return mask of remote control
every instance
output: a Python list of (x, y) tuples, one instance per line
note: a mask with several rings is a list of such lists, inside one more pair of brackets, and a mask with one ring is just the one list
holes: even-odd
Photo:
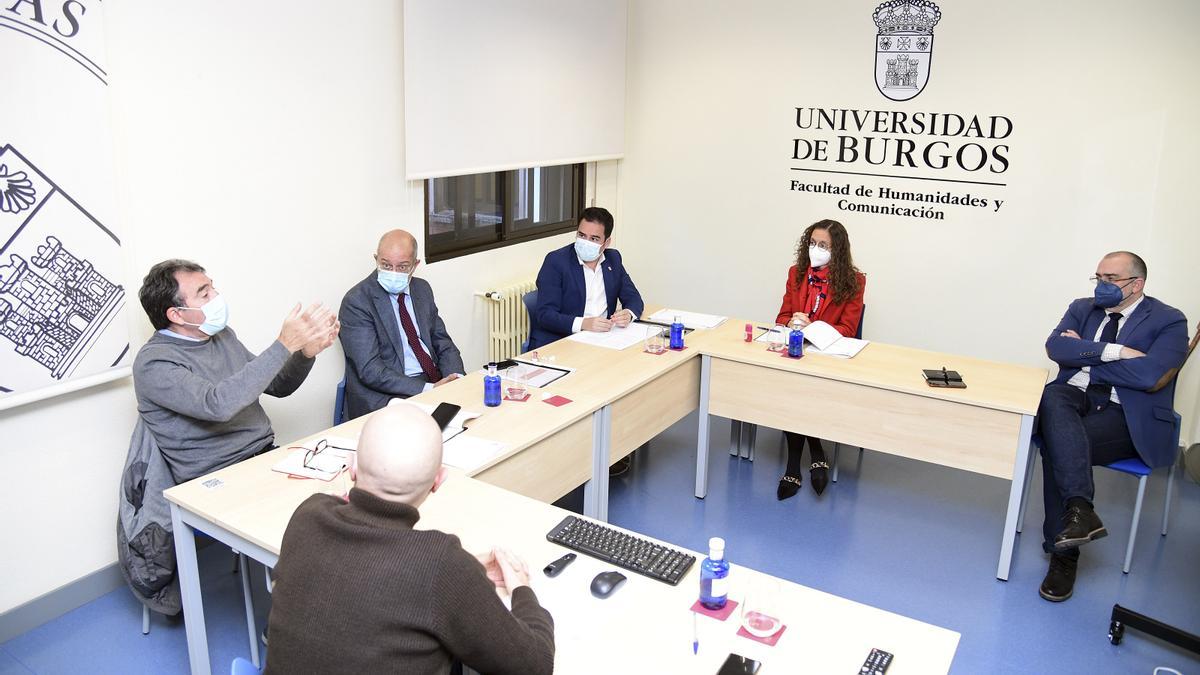
[(547, 565), (543, 570), (544, 574), (549, 577), (555, 577), (565, 569), (570, 563), (574, 561), (577, 557), (575, 553), (569, 553)]
[(860, 675), (883, 675), (889, 666), (893, 658), (893, 654), (876, 648), (873, 648), (859, 671)]

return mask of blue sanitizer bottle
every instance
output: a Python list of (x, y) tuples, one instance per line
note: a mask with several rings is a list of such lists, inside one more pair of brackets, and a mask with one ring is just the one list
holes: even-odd
[(788, 345), (788, 356), (794, 358), (799, 358), (803, 356), (803, 347), (804, 335), (798, 323), (793, 323), (789, 334)]
[(498, 407), (501, 403), (501, 379), (497, 372), (497, 364), (493, 362), (488, 364), (487, 374), (484, 378), (484, 405), (490, 407)]
[(726, 605), (728, 593), (728, 586), (729, 564), (724, 558), (725, 541), (717, 536), (709, 539), (709, 556), (701, 563), (700, 572), (700, 595), (699, 600), (702, 606), (711, 610), (721, 609)]
[(684, 348), (684, 326), (676, 316), (670, 327), (670, 349), (676, 350), (680, 350)]

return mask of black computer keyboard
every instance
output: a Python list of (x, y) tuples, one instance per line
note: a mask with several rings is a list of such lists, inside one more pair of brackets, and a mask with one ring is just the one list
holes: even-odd
[(676, 586), (695, 562), (696, 557), (625, 533), (603, 525), (568, 515), (546, 535), (550, 541), (648, 577)]

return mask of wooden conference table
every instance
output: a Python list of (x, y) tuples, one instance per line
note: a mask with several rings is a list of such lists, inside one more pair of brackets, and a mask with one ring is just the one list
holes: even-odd
[[(709, 415), (720, 416), (992, 476), (1011, 481), (996, 578), (1007, 581), (1028, 463), (1033, 420), (1047, 376), (1046, 370), (872, 342), (851, 360), (814, 355), (794, 360), (766, 350), (763, 344), (744, 342), (744, 322), (727, 321), (697, 340), (702, 357), (695, 496), (706, 496), (709, 442)], [(925, 383), (921, 370), (945, 367), (961, 373), (967, 389), (933, 388)]]
[[(469, 472), (476, 479), (541, 502), (553, 501), (585, 482), (585, 515), (607, 520), (608, 467), (695, 409), (700, 408), (695, 496), (706, 496), (710, 413), (1008, 479), (1012, 482), (997, 577), (1007, 579), (1029, 447), (1029, 434), (1047, 371), (874, 343), (850, 361), (816, 355), (795, 361), (767, 351), (762, 344), (742, 341), (744, 321), (731, 319), (716, 329), (690, 333), (686, 350), (651, 356), (635, 346), (618, 352), (563, 339), (538, 350), (540, 358), (553, 357), (553, 365), (574, 368), (574, 373), (534, 393), (530, 400), (486, 410), (482, 404), (482, 377), (477, 371), (413, 399), (428, 404), (449, 401), (486, 414), (471, 422), (467, 433), (506, 444), (505, 452)], [(202, 617), (191, 529), (192, 525), (262, 562), (273, 565), (282, 529), (309, 481), (289, 481), (280, 474), (272, 476), (283, 487), (232, 499), (223, 474), (238, 465), (166, 491), (175, 523), (177, 557), (188, 617)], [(923, 383), (921, 368), (943, 366), (963, 372), (968, 390), (933, 390)], [(194, 672), (208, 672), (203, 622), (187, 628)], [(356, 437), (365, 417), (311, 436), (311, 442), (327, 435)], [(572, 402), (557, 408), (541, 401), (543, 393), (563, 395)], [(278, 462), (274, 453), (244, 463)], [(820, 406), (795, 402), (824, 401)]]
[[(627, 572), (628, 581), (607, 600), (594, 599), (587, 590), (594, 575), (614, 567), (584, 555), (558, 577), (546, 578), (539, 569), (566, 551), (544, 537), (568, 512), (455, 472), (422, 506), (418, 527), (455, 533), (468, 551), (483, 551), (500, 544), (524, 558), (531, 569), (531, 585), (555, 620), (556, 672), (568, 674), (625, 672), (714, 673), (731, 651), (763, 662), (762, 674), (803, 672), (854, 673), (873, 646), (896, 654), (888, 675), (948, 673), (960, 637), (958, 633), (736, 566), (731, 573), (730, 599), (742, 603), (766, 597), (786, 628), (774, 648), (736, 635), (740, 626), (738, 612), (723, 622), (701, 616), (696, 619), (699, 654), (692, 654), (693, 622), (689, 608), (698, 596), (698, 563), (676, 587)], [(211, 673), (197, 576), (193, 526), (268, 566), (275, 566), (284, 530), (295, 508), (313, 492), (341, 493), (349, 481), (292, 480), (270, 469), (288, 450), (279, 449), (168, 490), (175, 527), (192, 673)], [(252, 613), (248, 613), (249, 633), (258, 639)]]

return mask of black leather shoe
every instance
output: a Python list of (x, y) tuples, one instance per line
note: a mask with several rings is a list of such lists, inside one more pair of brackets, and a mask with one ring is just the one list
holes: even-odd
[(1054, 542), (1054, 549), (1059, 552), (1066, 551), (1106, 536), (1107, 532), (1101, 521), (1091, 506), (1075, 505), (1068, 507), (1062, 517), (1063, 528), (1056, 536)]
[(792, 497), (796, 495), (802, 484), (801, 478), (788, 475), (784, 475), (780, 480), (777, 489), (777, 500), (781, 501)]
[(1077, 571), (1078, 557), (1055, 553), (1050, 558), (1049, 569), (1039, 589), (1039, 594), (1043, 599), (1053, 602), (1063, 602), (1072, 596)]
[(824, 461), (813, 463), (810, 468), (810, 477), (812, 486), (815, 493), (820, 496), (828, 484), (828, 474), (829, 464)]

